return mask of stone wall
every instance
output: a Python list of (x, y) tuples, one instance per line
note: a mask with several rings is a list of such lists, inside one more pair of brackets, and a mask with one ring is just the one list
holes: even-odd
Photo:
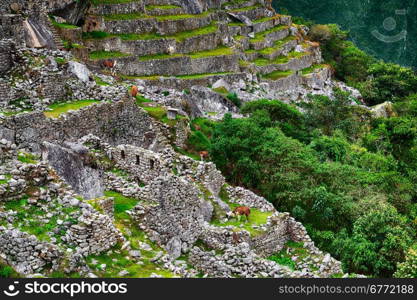
[(84, 256), (87, 256), (91, 254), (99, 254), (113, 247), (118, 242), (123, 242), (124, 240), (123, 236), (114, 226), (109, 216), (100, 214), (93, 212), (86, 212), (78, 218), (78, 224), (71, 226), (69, 230), (63, 238), (66, 243), (76, 245), (78, 248), (78, 252)]
[(42, 112), (27, 113), (14, 116), (3, 119), (0, 119), (0, 132), (4, 130), (9, 130), (14, 133), (9, 135), (13, 136), (13, 142), (17, 144), (19, 148), (28, 148), (35, 152), (40, 152), (40, 146), (43, 141), (62, 143), (65, 141), (76, 141), (80, 138), (91, 133), (114, 145), (127, 143), (155, 150), (160, 149), (166, 141), (162, 137), (155, 125), (153, 119), (142, 109), (137, 106), (132, 98), (114, 103), (108, 103), (94, 104), (88, 107), (74, 112), (70, 112), (58, 119), (47, 118)]
[(147, 232), (150, 238), (161, 245), (165, 245), (170, 253), (175, 259), (185, 250), (190, 248), (198, 238), (202, 231), (204, 219), (204, 215), (211, 215), (212, 211), (210, 209), (199, 196), (200, 192), (195, 186), (182, 178), (175, 176), (167, 175), (164, 177), (159, 177), (150, 184), (149, 191), (149, 199), (156, 205), (137, 205), (134, 209), (134, 214), (136, 221), (140, 223), (142, 228)]
[(42, 156), (44, 161), (48, 161), (49, 165), (53, 167), (60, 176), (78, 193), (86, 199), (91, 199), (103, 196), (104, 188), (101, 178), (102, 176), (102, 171), (95, 167), (92, 163), (92, 159), (88, 154), (88, 149), (76, 144), (67, 143), (65, 144), (68, 148), (46, 142), (42, 143)]
[(24, 274), (32, 274), (38, 271), (47, 265), (52, 264), (52, 268), (56, 268), (63, 254), (58, 248), (57, 246), (46, 242), (41, 242), (34, 236), (16, 229), (8, 229), (0, 225), (0, 255), (11, 265), (15, 268), (17, 272)]

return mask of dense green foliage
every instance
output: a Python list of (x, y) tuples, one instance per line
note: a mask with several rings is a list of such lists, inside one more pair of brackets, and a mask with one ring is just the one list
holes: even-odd
[(408, 250), (415, 241), (417, 225), (416, 185), (417, 171), (417, 123), (414, 117), (416, 104), (414, 98), (410, 98), (406, 105), (402, 105), (396, 117), (385, 119), (373, 119), (367, 110), (352, 104), (352, 96), (336, 90), (334, 100), (321, 96), (311, 96), (310, 101), (300, 104), (305, 113), (301, 113), (294, 107), (278, 101), (263, 100), (247, 103), (241, 110), (249, 117), (235, 120), (229, 115), (216, 124), (198, 119), (199, 130), (193, 130), (189, 143), (200, 149), (210, 149), (211, 158), (231, 183), (244, 186), (263, 195), (281, 211), (288, 211), (305, 225), (316, 244), (342, 261), (347, 271), (376, 276), (391, 277), (396, 270), (397, 264), (404, 261)]
[[(413, 0), (389, 0), (377, 1), (347, 0), (343, 1), (325, 0), (273, 0), (273, 5), (279, 12), (302, 17), (323, 24), (334, 23), (338, 24), (345, 30), (350, 30), (350, 39), (361, 49), (383, 60), (417, 68), (417, 57), (415, 54), (417, 50), (417, 28), (416, 23), (417, 1)], [(388, 38), (392, 38), (393, 42), (388, 43), (374, 34), (375, 31)], [(405, 30), (406, 32), (405, 38), (402, 37)], [(403, 9), (406, 13), (400, 13)], [(396, 39), (397, 35), (401, 38)], [(297, 22), (299, 18), (295, 18)]]
[(373, 57), (358, 49), (352, 42), (347, 40), (348, 36), (348, 32), (343, 31), (335, 24), (329, 25), (313, 25), (309, 34), (310, 39), (320, 42), (325, 61), (334, 67), (336, 77), (359, 89), (363, 96), (366, 103), (370, 105), (374, 105), (387, 101), (398, 102), (403, 100), (413, 94), (417, 93), (417, 74), (412, 70), (398, 65), (377, 60)]

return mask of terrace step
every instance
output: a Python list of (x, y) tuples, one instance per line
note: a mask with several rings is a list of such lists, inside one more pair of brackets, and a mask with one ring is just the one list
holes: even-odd
[(168, 53), (174, 49), (174, 52), (183, 54), (208, 50), (214, 49), (222, 44), (222, 36), (216, 24), (213, 24), (193, 31), (183, 32), (173, 36), (143, 35), (145, 36), (129, 35), (108, 35), (102, 38), (92, 38), (84, 40), (85, 45), (90, 49), (112, 51), (120, 51), (134, 55), (142, 56), (149, 55), (153, 55), (163, 53)]
[(146, 14), (152, 16), (159, 16), (174, 15), (178, 15), (185, 14), (185, 10), (180, 6), (174, 5), (147, 5), (149, 6), (145, 6)]
[(272, 12), (264, 7), (258, 4), (257, 5), (240, 8), (239, 9), (229, 10), (228, 12), (238, 16), (244, 16), (249, 19), (253, 21), (254, 20), (260, 19), (266, 17), (264, 16), (272, 17)]
[(286, 16), (282, 15), (273, 15), (275, 16), (261, 18), (253, 21), (253, 26), (252, 26), (254, 34), (268, 30), (276, 26), (282, 25), (286, 26), (290, 26), (292, 22), (291, 17)]
[(283, 40), (279, 40), (275, 41), (274, 46), (272, 47), (262, 49), (256, 52), (261, 57), (269, 60), (273, 60), (282, 55), (287, 55), (290, 51), (294, 50), (298, 43), (297, 39), (293, 36), (289, 36)]
[(120, 33), (129, 34), (131, 33), (136, 34), (157, 33), (163, 35), (172, 35), (180, 32), (194, 30), (210, 25), (213, 20), (213, 16), (207, 12), (199, 15), (189, 15), (167, 16), (145, 16), (125, 15), (102, 18), (101, 23), (102, 21), (101, 30), (102, 30), (111, 34), (116, 34)]
[(314, 55), (311, 53), (305, 53), (291, 52), (288, 56), (280, 57), (274, 60), (270, 61), (266, 59), (258, 59), (253, 62), (255, 66), (256, 71), (262, 74), (266, 74), (271, 73), (275, 71), (299, 71), (308, 68), (312, 66), (314, 62)]
[(252, 6), (256, 5), (258, 2), (258, 0), (231, 0), (231, 1), (224, 3), (221, 6), (221, 8), (228, 10), (238, 9), (240, 8)]
[(288, 26), (280, 25), (282, 26), (275, 27), (271, 29), (261, 32), (255, 34), (255, 38), (251, 39), (250, 42), (250, 48), (254, 50), (259, 50), (270, 47), (273, 47), (275, 42), (278, 40), (280, 40), (284, 39), (290, 35), (289, 27)]
[[(206, 73), (233, 72), (239, 72), (239, 55), (235, 54), (228, 48), (219, 48), (214, 51), (201, 52), (185, 55), (180, 54), (168, 55), (157, 55), (153, 57), (140, 57), (125, 55), (113, 56), (112, 59), (117, 61), (116, 70), (123, 75), (136, 76), (155, 76), (155, 74), (163, 76), (173, 76), (188, 75)], [(106, 57), (92, 61), (97, 65), (102, 65), (103, 61)]]
[(248, 77), (246, 73), (224, 72), (219, 72), (220, 73), (199, 74), (179, 76), (174, 76), (166, 77), (162, 76), (142, 77), (127, 77), (127, 79), (138, 79), (143, 80), (146, 85), (159, 86), (165, 87), (168, 86), (175, 89), (180, 90), (184, 90), (189, 89), (193, 86), (208, 86), (213, 85), (217, 80), (222, 79), (230, 83), (234, 82), (238, 82), (240, 79), (244, 80)]
[(116, 14), (139, 13), (145, 13), (145, 7), (143, 1), (133, 1), (125, 3), (120, 3), (108, 4), (105, 1), (100, 3), (99, 0), (94, 1), (89, 10), (89, 14), (100, 15), (111, 15)]

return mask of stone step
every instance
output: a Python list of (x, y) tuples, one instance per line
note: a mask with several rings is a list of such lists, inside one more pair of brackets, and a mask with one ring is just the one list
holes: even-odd
[(121, 3), (107, 4), (104, 2), (100, 3), (100, 1), (96, 1), (96, 4), (92, 4), (88, 12), (89, 14), (100, 15), (126, 14), (131, 13), (145, 13), (145, 7), (143, 1), (133, 1), (125, 3)]
[(55, 27), (52, 23), (51, 19), (47, 17), (44, 18), (46, 22), (45, 22), (50, 30), (53, 36), (53, 38), (55, 45), (57, 48), (58, 49), (63, 49), (64, 47), (61, 37)]
[[(132, 56), (114, 58), (117, 62), (116, 67), (116, 71), (124, 75), (137, 76), (171, 76), (188, 75), (206, 73), (233, 72), (239, 72), (239, 55), (226, 53), (226, 47), (225, 50), (225, 54), (221, 54), (220, 48), (216, 50), (215, 55), (204, 54), (204, 52), (202, 52), (186, 55), (161, 55), (153, 57), (139, 58)], [(96, 60), (95, 64), (102, 65), (103, 60)]]
[(119, 51), (139, 56), (152, 55), (163, 53), (170, 53), (170, 52), (183, 54), (208, 50), (214, 49), (221, 45), (222, 41), (222, 37), (221, 30), (219, 30), (217, 24), (213, 23), (208, 26), (192, 31), (190, 31), (179, 33), (173, 36), (165, 36), (167, 37), (145, 35), (141, 36), (131, 35), (109, 35), (105, 38), (87, 39), (84, 42), (87, 48), (96, 50)]
[(285, 39), (290, 34), (289, 27), (284, 25), (280, 25), (262, 32), (255, 33), (255, 37), (250, 40), (250, 48), (254, 50), (260, 50), (266, 48), (271, 47), (274, 45), (275, 41)]
[(189, 15), (167, 16), (153, 16), (121, 15), (109, 17), (104, 17), (98, 22), (101, 22), (100, 30), (113, 34), (123, 33), (125, 34), (132, 33), (136, 34), (157, 33), (161, 35), (171, 35), (185, 31), (193, 30), (210, 25), (213, 21), (213, 17), (211, 13), (207, 12), (199, 15)]

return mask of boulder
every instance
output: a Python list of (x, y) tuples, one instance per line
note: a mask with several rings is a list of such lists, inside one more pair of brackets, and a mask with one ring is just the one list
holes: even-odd
[(68, 71), (73, 74), (80, 80), (85, 83), (89, 82), (90, 72), (86, 65), (73, 61), (69, 61), (68, 64)]

